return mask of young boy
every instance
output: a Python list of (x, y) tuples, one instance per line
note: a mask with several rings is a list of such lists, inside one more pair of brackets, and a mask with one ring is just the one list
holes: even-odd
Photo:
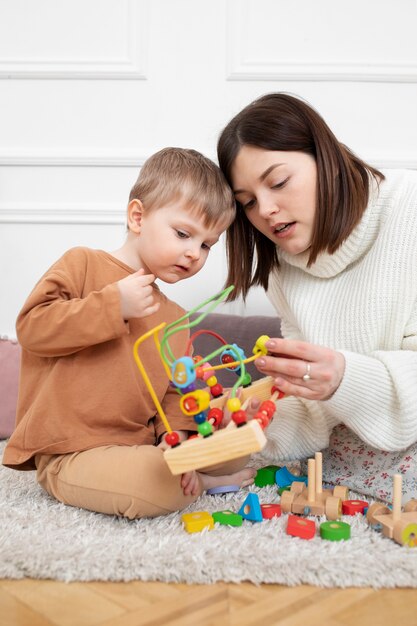
[[(210, 469), (210, 474), (189, 472), (180, 477), (171, 474), (163, 458), (164, 427), (134, 361), (132, 348), (136, 339), (162, 322), (170, 323), (185, 314), (183, 309), (165, 297), (154, 283), (156, 278), (172, 283), (191, 277), (203, 267), (211, 248), (235, 217), (234, 198), (218, 167), (196, 151), (168, 147), (155, 154), (145, 163), (131, 192), (127, 212), (128, 232), (124, 246), (112, 253), (84, 248), (71, 249), (49, 269), (34, 288), (17, 319), (17, 335), (22, 348), (21, 372), (16, 428), (7, 445), (3, 460), (5, 466), (22, 470), (37, 469), (37, 480), (45, 490), (61, 502), (99, 512), (135, 518), (164, 514), (186, 507), (206, 489), (223, 484), (250, 484), (255, 470), (243, 467), (247, 459), (240, 459)], [(182, 440), (196, 428), (193, 419), (180, 413), (178, 393), (171, 388), (153, 341), (141, 347), (141, 359), (152, 381), (158, 398), (174, 429), (179, 430)], [(170, 344), (176, 357), (184, 355), (188, 332), (173, 334)]]

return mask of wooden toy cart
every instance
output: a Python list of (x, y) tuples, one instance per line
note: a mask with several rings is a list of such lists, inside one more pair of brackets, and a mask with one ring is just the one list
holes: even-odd
[(336, 520), (341, 517), (342, 509), (342, 501), (347, 499), (348, 488), (343, 486), (337, 486), (332, 489), (322, 489), (322, 453), (315, 453), (315, 459), (308, 459), (308, 482), (307, 487), (304, 482), (294, 481), (289, 491), (284, 491), (281, 496), (281, 508), (283, 512), (307, 515), (325, 515), (330, 520)]
[(367, 520), (370, 525), (380, 525), (384, 535), (402, 545), (413, 547), (417, 547), (417, 499), (413, 499), (406, 503), (402, 511), (401, 506), (402, 482), (402, 476), (398, 474), (393, 476), (393, 496), (392, 509), (382, 503), (375, 503), (370, 506), (367, 513)]

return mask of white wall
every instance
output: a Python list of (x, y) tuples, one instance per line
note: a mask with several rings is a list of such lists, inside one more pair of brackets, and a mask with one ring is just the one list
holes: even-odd
[[(0, 260), (1, 282), (0, 334), (14, 335), (15, 316), (38, 276), (69, 247), (80, 244), (110, 250), (119, 246), (124, 238), (124, 214), (128, 193), (145, 158), (167, 144), (197, 148), (214, 159), (217, 136), (227, 121), (253, 98), (270, 91), (288, 91), (306, 98), (325, 117), (340, 139), (366, 159), (379, 166), (417, 168), (417, 39), (415, 35), (417, 8), (416, 0), (351, 0), (347, 3), (327, 0), (151, 0), (0, 0)], [(163, 289), (188, 309), (219, 290), (225, 277), (224, 253), (219, 243), (205, 269), (190, 281)], [(269, 313), (273, 311), (260, 289), (249, 297), (246, 313)], [(237, 313), (244, 310), (241, 302), (223, 308)]]

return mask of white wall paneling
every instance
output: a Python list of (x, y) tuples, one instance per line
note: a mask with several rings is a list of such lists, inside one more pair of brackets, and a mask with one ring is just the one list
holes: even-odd
[(145, 79), (146, 65), (147, 3), (133, 0), (77, 0), (68, 1), (42, 0), (38, 3), (25, 0), (14, 0), (8, 3), (3, 0), (0, 15), (0, 78), (59, 79)]
[(417, 51), (415, 43), (415, 28), (417, 20), (417, 3), (413, 0), (403, 0), (397, 4), (377, 0), (340, 2), (332, 0), (321, 0), (317, 2), (273, 0), (232, 0), (229, 4), (229, 62), (229, 80), (315, 81), (417, 82)]
[[(68, 248), (79, 244), (110, 250), (119, 247), (125, 235), (125, 210), (129, 192), (146, 157), (168, 144), (194, 148), (215, 159), (217, 135), (228, 120), (252, 99), (270, 91), (287, 91), (305, 98), (323, 115), (339, 138), (361, 156), (380, 167), (417, 168), (417, 40), (415, 33), (417, 10), (416, 0), (378, 0), (336, 2), (329, 0), (179, 0), (0, 0), (0, 261), (1, 281), (0, 334), (14, 334), (14, 319), (37, 278)], [(193, 279), (172, 286), (160, 285), (167, 294), (189, 309), (221, 290), (227, 271), (222, 241), (212, 251), (206, 267)], [(245, 307), (241, 301), (220, 307), (223, 311), (272, 314), (273, 310), (260, 289), (251, 291)]]

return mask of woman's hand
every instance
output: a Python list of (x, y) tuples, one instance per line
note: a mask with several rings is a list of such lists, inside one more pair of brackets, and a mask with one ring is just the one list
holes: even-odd
[(345, 360), (343, 354), (334, 350), (302, 341), (275, 338), (267, 341), (265, 346), (268, 350), (268, 355), (255, 359), (255, 364), (258, 370), (266, 376), (270, 376), (274, 379), (274, 383), (284, 394), (301, 397), (312, 400), (328, 400), (338, 388), (344, 376)]

